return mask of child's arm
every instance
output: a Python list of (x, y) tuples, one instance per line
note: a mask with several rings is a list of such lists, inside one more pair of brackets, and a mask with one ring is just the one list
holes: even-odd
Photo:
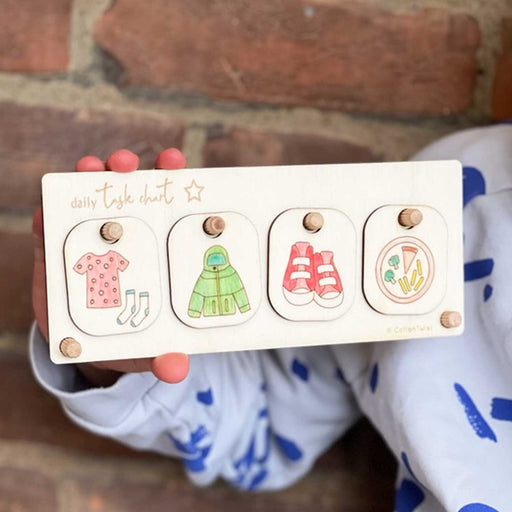
[(60, 400), (67, 415), (82, 427), (95, 433), (115, 439), (134, 448), (154, 451), (181, 459), (192, 479), (199, 484), (207, 484), (221, 477), (240, 489), (276, 489), (292, 483), (307, 472), (317, 457), (359, 418), (360, 413), (352, 398), (350, 389), (340, 376), (330, 348), (322, 347), (268, 351), (252, 351), (190, 356), (190, 375), (182, 382), (170, 385), (159, 380), (149, 372), (124, 374), (111, 387), (93, 388), (82, 378), (75, 365), (55, 365), (49, 360), (47, 344), (35, 325), (31, 334), (30, 352), (34, 372), (41, 385)]

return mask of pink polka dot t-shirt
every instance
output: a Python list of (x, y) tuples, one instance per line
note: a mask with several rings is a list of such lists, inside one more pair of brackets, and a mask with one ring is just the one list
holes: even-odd
[(99, 255), (89, 252), (82, 256), (72, 269), (81, 275), (87, 273), (87, 308), (108, 308), (121, 306), (121, 297), (119, 279), (119, 271), (124, 271), (130, 263), (120, 254), (112, 250), (103, 255)]

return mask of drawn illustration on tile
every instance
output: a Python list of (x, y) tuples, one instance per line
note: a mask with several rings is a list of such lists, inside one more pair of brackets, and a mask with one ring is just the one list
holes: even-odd
[(342, 283), (334, 261), (334, 251), (323, 250), (319, 252), (314, 252), (314, 248), (307, 242), (299, 241), (292, 245), (283, 280), (283, 293), (286, 300), (291, 304), (297, 306), (303, 306), (315, 301), (318, 306), (325, 308), (334, 308), (340, 305), (343, 301), (344, 296)]
[(413, 302), (421, 298), (429, 289), (434, 278), (435, 270), (434, 259), (432, 253), (427, 245), (419, 239), (412, 237), (399, 237), (389, 242), (381, 251), (378, 257), (376, 267), (376, 277), (378, 285), (383, 294), (394, 302), (404, 304)]
[(250, 310), (250, 305), (246, 291), (239, 275), (230, 262), (227, 250), (219, 244), (211, 247), (205, 252), (203, 260), (203, 269), (196, 282), (188, 305), (188, 316), (194, 318), (218, 316), (233, 315), (237, 313), (237, 306), (240, 313), (245, 313)]
[(137, 308), (136, 303), (136, 289), (128, 289), (125, 293), (126, 300), (124, 310), (119, 315), (116, 320), (118, 325), (123, 325), (130, 321), (131, 327), (137, 327), (150, 315), (149, 296), (149, 292), (145, 291), (139, 292), (138, 297), (139, 299)]
[(122, 303), (120, 287), (119, 272), (123, 272), (129, 266), (129, 261), (123, 256), (117, 252), (112, 250), (102, 255), (97, 255), (91, 252), (84, 254), (74, 265), (73, 270), (81, 275), (86, 274), (86, 308), (107, 308), (120, 307)]

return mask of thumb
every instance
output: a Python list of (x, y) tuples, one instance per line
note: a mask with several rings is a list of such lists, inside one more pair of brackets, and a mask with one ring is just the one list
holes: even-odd
[(35, 212), (33, 218), (32, 231), (33, 237), (34, 251), (35, 261), (44, 261), (44, 247), (43, 226), (42, 209), (40, 206)]
[(32, 304), (37, 323), (45, 339), (48, 340), (48, 326), (46, 302), (46, 284), (45, 267), (44, 248), (43, 227), (42, 210), (40, 206), (36, 211), (33, 218), (33, 228), (34, 262), (32, 296)]
[(151, 369), (154, 375), (161, 380), (168, 383), (177, 383), (183, 380), (187, 377), (189, 370), (189, 359), (187, 355), (182, 353), (168, 353), (156, 357), (152, 360)]

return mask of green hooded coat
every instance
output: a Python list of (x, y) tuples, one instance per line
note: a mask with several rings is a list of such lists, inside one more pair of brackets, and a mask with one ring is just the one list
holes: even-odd
[(203, 269), (195, 285), (189, 304), (188, 315), (194, 318), (199, 318), (202, 313), (205, 317), (214, 316), (232, 315), (236, 313), (235, 302), (242, 314), (251, 309), (247, 295), (241, 280), (237, 272), (230, 264), (227, 251), (221, 246), (217, 245), (211, 247), (205, 252), (203, 265)]

